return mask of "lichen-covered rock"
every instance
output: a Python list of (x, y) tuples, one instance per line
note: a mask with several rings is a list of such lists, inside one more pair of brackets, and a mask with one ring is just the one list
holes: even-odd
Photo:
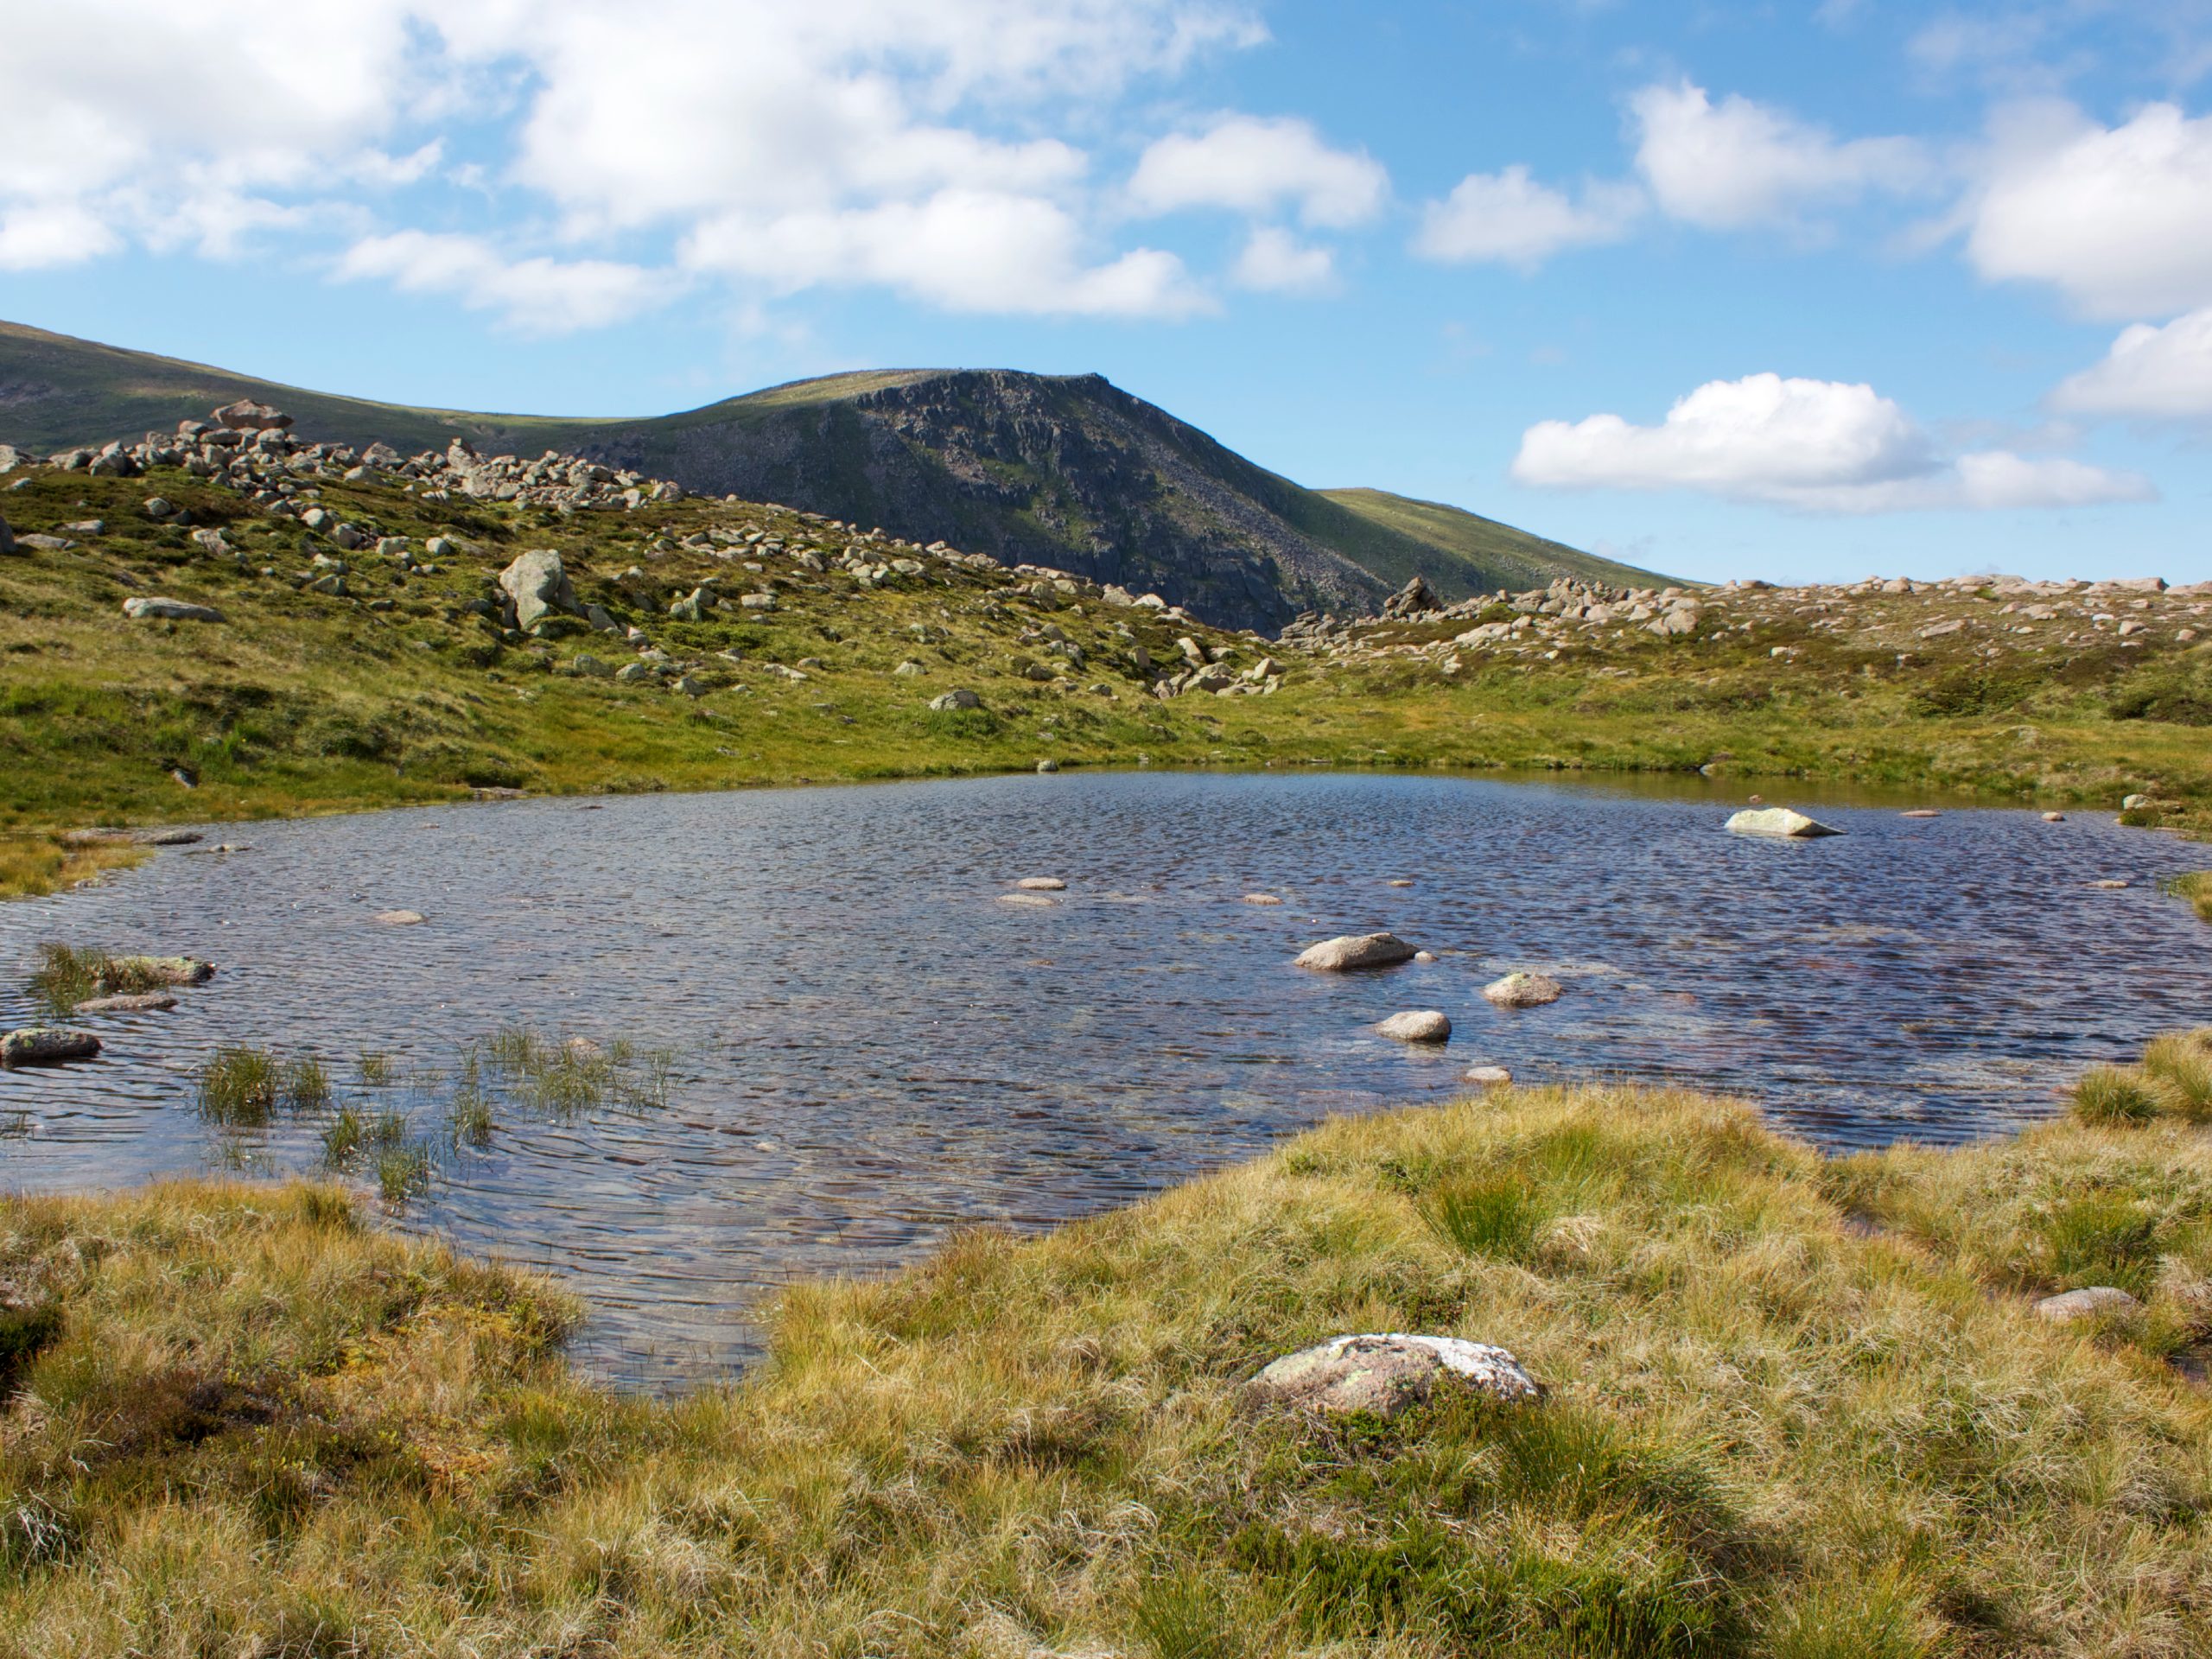
[(1726, 827), (1732, 833), (1774, 838), (1806, 839), (1840, 836), (1845, 833), (1785, 806), (1763, 809), (1749, 809), (1737, 812), (1727, 822)]
[(1380, 1021), (1376, 1028), (1380, 1035), (1399, 1041), (1419, 1044), (1440, 1044), (1448, 1041), (1452, 1033), (1451, 1020), (1441, 1012), (1434, 1009), (1401, 1012)]
[(981, 707), (981, 700), (978, 695), (971, 690), (959, 688), (947, 691), (932, 699), (927, 707), (933, 711), (973, 710)]
[(101, 1048), (99, 1039), (91, 1033), (58, 1027), (29, 1027), (9, 1032), (0, 1039), (0, 1068), (58, 1065), (96, 1058)]
[(576, 613), (577, 603), (559, 552), (550, 548), (526, 550), (501, 572), (498, 582), (512, 602), (515, 626), (526, 632), (552, 614)]
[(1415, 948), (1385, 931), (1369, 934), (1340, 936), (1312, 945), (1295, 959), (1295, 965), (1321, 971), (1350, 971), (1393, 966), (1410, 960), (1415, 953)]
[(1560, 999), (1564, 988), (1559, 981), (1541, 973), (1517, 971), (1507, 975), (1484, 987), (1482, 995), (1495, 1006), (1516, 1009), (1544, 1006)]
[(124, 986), (149, 984), (184, 987), (200, 985), (213, 978), (216, 969), (211, 963), (188, 957), (161, 957), (140, 956), (114, 958), (99, 970), (95, 979), (104, 993), (115, 993)]
[(1300, 1407), (1333, 1414), (1363, 1413), (1387, 1418), (1430, 1398), (1440, 1382), (1466, 1387), (1505, 1402), (1532, 1402), (1543, 1391), (1508, 1350), (1455, 1338), (1402, 1333), (1345, 1335), (1272, 1362), (1247, 1387), (1248, 1397), (1255, 1404)]

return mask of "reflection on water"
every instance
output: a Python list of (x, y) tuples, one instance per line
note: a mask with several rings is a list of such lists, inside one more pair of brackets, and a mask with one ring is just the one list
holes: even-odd
[[(791, 1275), (889, 1266), (963, 1221), (1032, 1224), (1093, 1211), (1246, 1154), (1327, 1113), (1446, 1096), (1468, 1065), (1500, 1062), (1525, 1079), (1616, 1075), (1713, 1085), (1755, 1097), (1783, 1124), (1831, 1146), (1970, 1138), (2050, 1110), (2055, 1088), (2090, 1061), (2126, 1055), (2156, 1030), (2212, 1017), (2212, 933), (2154, 885), (2190, 864), (2187, 848), (2099, 821), (1979, 810), (1904, 821), (1891, 804), (1823, 806), (1847, 837), (1800, 844), (1727, 837), (1722, 793), (1425, 778), (1137, 773), (448, 808), (225, 830), (246, 853), (175, 852), (105, 888), (0, 908), (0, 1026), (34, 1012), (20, 988), (37, 940), (207, 955), (223, 972), (172, 1014), (97, 1020), (109, 1052), (95, 1066), (0, 1075), (0, 1185), (22, 1190), (116, 1185), (160, 1173), (316, 1168), (319, 1126), (289, 1122), (218, 1138), (193, 1111), (191, 1079), (219, 1043), (321, 1053), (348, 1100), (410, 1114), (420, 1137), (445, 1120), (466, 1046), (506, 1026), (674, 1052), (664, 1107), (617, 1098), (548, 1110), (503, 1096), (485, 1144), (440, 1141), (437, 1179), (406, 1222), (571, 1277), (595, 1310), (585, 1356), (613, 1376), (658, 1383), (726, 1369), (748, 1351), (747, 1306)], [(1287, 965), (1314, 938), (1387, 925), (1440, 957), (1378, 976), (1316, 976)], [(1553, 1007), (1510, 1014), (1481, 1001), (1480, 984), (1510, 968), (1543, 968), (1570, 985)], [(1395, 1010), (1435, 1007), (1458, 1028), (1442, 1054), (1403, 1049), (1366, 1029)], [(1065, 878), (1049, 908), (998, 902), (1022, 875)], [(365, 1090), (352, 1083), (359, 1051), (389, 1055), (395, 1080)], [(423, 912), (421, 926), (377, 925), (390, 909)]]

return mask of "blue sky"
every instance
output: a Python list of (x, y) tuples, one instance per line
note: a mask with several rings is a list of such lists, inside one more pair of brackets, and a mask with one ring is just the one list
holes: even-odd
[(314, 386), (410, 403), (559, 413), (654, 413), (845, 367), (958, 365), (1099, 372), (1301, 483), (1367, 484), (1461, 505), (1561, 539), (1697, 578), (2018, 572), (2212, 578), (2204, 434), (2212, 418), (2212, 1), (1932, 8), (1855, 0), (1773, 5), (1242, 3), (1236, 0), (365, 0), (287, 7), (283, 28), (245, 29), (232, 0), (75, 0), (15, 17), (0, 71), (0, 316)]

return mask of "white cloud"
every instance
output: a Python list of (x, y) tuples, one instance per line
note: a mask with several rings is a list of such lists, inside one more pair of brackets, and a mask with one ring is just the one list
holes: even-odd
[(1105, 263), (1086, 264), (1082, 228), (1072, 215), (1048, 200), (1001, 193), (945, 189), (923, 201), (782, 213), (764, 219), (730, 215), (702, 226), (685, 244), (682, 260), (691, 270), (740, 274), (785, 294), (816, 285), (881, 285), (950, 311), (1174, 319), (1207, 309), (1210, 304), (1174, 255), (1141, 247)]
[(2051, 405), (2066, 412), (2146, 418), (2193, 418), (2212, 416), (2212, 307), (2190, 312), (2162, 327), (2139, 323), (2122, 331), (2101, 361), (2065, 380), (2052, 394)]
[(407, 293), (451, 295), (469, 308), (499, 311), (512, 326), (535, 334), (556, 334), (620, 323), (671, 298), (676, 283), (668, 274), (620, 263), (598, 260), (559, 261), (540, 256), (510, 261), (478, 237), (410, 231), (365, 238), (350, 248), (338, 263), (335, 274), (342, 280), (382, 279)]
[(73, 201), (52, 203), (29, 203), (10, 207), (0, 217), (0, 270), (22, 270), (48, 269), (77, 264), (118, 250), (121, 239), (100, 219)]
[(1910, 140), (1890, 137), (1841, 141), (1787, 114), (1734, 94), (1714, 105), (1705, 90), (1685, 79), (1674, 86), (1653, 85), (1635, 94), (1629, 105), (1637, 137), (1637, 164), (1662, 209), (1675, 217), (1708, 229), (1727, 229), (1771, 222), (1789, 222), (1808, 207), (1854, 198), (1872, 191), (1904, 191), (1918, 188), (1929, 177), (1929, 164), (1919, 146)]
[(2212, 304), (2212, 117), (2190, 120), (2174, 105), (2155, 103), (2118, 128), (2106, 129), (2065, 105), (2039, 105), (2012, 109), (1998, 124), (1968, 214), (1967, 257), (1988, 280), (2037, 280), (2056, 286), (2082, 313), (2115, 319), (2164, 315)]
[(1894, 402), (1866, 385), (1761, 374), (1702, 385), (1676, 403), (1658, 426), (1638, 426), (1609, 413), (1577, 422), (1546, 421), (1527, 429), (1510, 471), (1519, 483), (1560, 488), (1692, 489), (1733, 499), (1824, 513), (2076, 506), (2152, 498), (2148, 480), (2063, 458), (2026, 458), (1999, 449), (1946, 458)]
[(1191, 208), (1226, 209), (1257, 216), (1293, 206), (1306, 226), (1344, 228), (1366, 222), (1380, 212), (1389, 196), (1389, 179), (1382, 166), (1363, 154), (1333, 149), (1303, 119), (1236, 117), (1224, 118), (1200, 135), (1173, 135), (1157, 140), (1144, 152), (1128, 185), (1129, 199), (1139, 212), (1156, 214)]
[(1530, 270), (1561, 250), (1617, 241), (1626, 236), (1645, 203), (1634, 187), (1600, 184), (1586, 186), (1579, 204), (1560, 192), (1533, 181), (1526, 166), (1513, 165), (1497, 174), (1469, 174), (1443, 200), (1427, 202), (1412, 250), (1421, 257), (1449, 263), (1503, 263)]
[(1254, 228), (1232, 271), (1232, 280), (1240, 287), (1263, 292), (1311, 295), (1329, 292), (1335, 285), (1334, 256), (1330, 249), (1305, 244), (1287, 232), (1274, 226), (1258, 226)]
[[(733, 223), (774, 245), (868, 245), (867, 279), (963, 308), (1176, 315), (1198, 303), (1179, 264), (1165, 252), (1090, 247), (1108, 218), (1081, 144), (1140, 79), (1179, 74), (1202, 54), (1265, 38), (1248, 5), (1223, 0), (367, 0), (288, 10), (282, 29), (242, 28), (235, 12), (188, 0), (77, 0), (13, 17), (0, 67), (0, 221), (14, 227), (0, 247), (16, 263), (91, 257), (134, 240), (225, 257), (265, 234), (340, 231), (361, 247), (340, 268), (452, 293), (543, 327), (585, 325), (642, 293), (635, 265), (613, 257), (507, 258), (463, 240), (359, 239), (378, 219), (401, 239), (414, 205), (391, 192), (458, 188), (459, 170), (433, 180), (448, 150), (492, 149), (512, 160), (478, 176), (493, 222), (552, 223), (563, 255), (596, 255), (650, 236), (702, 239)], [(1028, 257), (997, 239), (978, 251), (931, 240), (933, 272), (899, 270), (876, 243), (898, 231), (926, 238), (964, 222), (990, 238), (1017, 220), (1046, 238)], [(1341, 188), (1319, 180), (1300, 202), (1323, 219), (1343, 212)], [(818, 282), (849, 282), (851, 271), (816, 270)]]

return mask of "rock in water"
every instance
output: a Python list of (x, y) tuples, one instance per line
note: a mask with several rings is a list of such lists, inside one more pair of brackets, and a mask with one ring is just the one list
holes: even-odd
[(99, 1039), (91, 1033), (56, 1027), (31, 1027), (11, 1031), (0, 1039), (0, 1067), (54, 1065), (96, 1058), (101, 1048)]
[(1039, 908), (1053, 907), (1058, 901), (1038, 893), (1016, 892), (1000, 895), (998, 902), (1013, 906)]
[(1400, 1012), (1379, 1022), (1376, 1029), (1382, 1036), (1407, 1043), (1440, 1044), (1448, 1041), (1452, 1033), (1451, 1021), (1442, 1012), (1433, 1010)]
[(138, 1013), (173, 1010), (177, 1005), (177, 997), (166, 992), (155, 992), (102, 996), (78, 1002), (72, 1012), (78, 1014)]
[(2135, 1310), (2142, 1306), (2133, 1295), (2116, 1287), (2094, 1287), (2075, 1289), (2041, 1299), (2033, 1305), (2038, 1318), (2056, 1323), (2068, 1323), (2104, 1313), (2122, 1313)]
[(1067, 885), (1064, 879), (1054, 877), (1027, 877), (1020, 879), (1015, 884), (1017, 888), (1027, 891), (1054, 892), (1065, 890)]
[(136, 982), (180, 987), (201, 985), (214, 977), (216, 970), (212, 963), (189, 957), (155, 957), (140, 956), (118, 958), (99, 974), (98, 982), (103, 992), (113, 993), (121, 986)]
[(126, 599), (123, 604), (124, 613), (130, 620), (166, 620), (219, 623), (225, 620), (224, 614), (215, 608), (166, 597), (148, 596)]
[(1485, 986), (1482, 993), (1485, 999), (1498, 1007), (1519, 1008), (1543, 1006), (1557, 1001), (1564, 992), (1560, 982), (1543, 974), (1515, 971)]
[(388, 926), (404, 926), (419, 925), (426, 919), (422, 912), (407, 909), (394, 909), (378, 912), (373, 918), (376, 923)]
[(1246, 1388), (1254, 1403), (1303, 1407), (1333, 1414), (1365, 1413), (1386, 1419), (1430, 1397), (1439, 1382), (1446, 1379), (1505, 1402), (1534, 1402), (1543, 1391), (1509, 1351), (1456, 1338), (1399, 1333), (1347, 1335), (1272, 1362)]
[(575, 612), (578, 607), (559, 553), (552, 549), (526, 550), (501, 572), (498, 582), (513, 602), (516, 627), (527, 632), (552, 613)]
[(1313, 944), (1295, 958), (1295, 965), (1323, 971), (1342, 971), (1382, 968), (1408, 962), (1415, 953), (1414, 948), (1386, 931), (1359, 935), (1341, 936)]
[(1738, 811), (1727, 821), (1726, 827), (1732, 833), (1769, 837), (1804, 839), (1840, 836), (1842, 831), (1820, 823), (1791, 809), (1779, 807)]
[(1510, 1071), (1505, 1067), (1495, 1065), (1478, 1065), (1468, 1069), (1463, 1075), (1463, 1081), (1486, 1086), (1500, 1086), (1510, 1084), (1513, 1079)]
[(1250, 905), (1268, 906), (1280, 906), (1284, 901), (1277, 895), (1262, 893), (1250, 893), (1243, 895), (1243, 902)]

